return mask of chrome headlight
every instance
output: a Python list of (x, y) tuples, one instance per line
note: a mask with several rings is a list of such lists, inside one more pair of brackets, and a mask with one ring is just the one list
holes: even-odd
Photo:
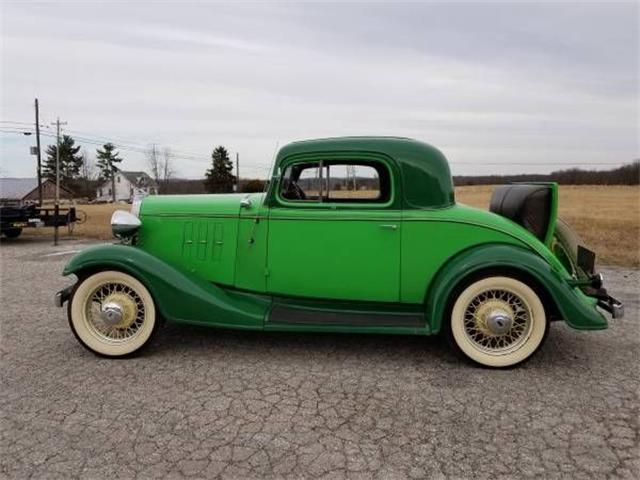
[(141, 221), (131, 213), (123, 210), (116, 210), (111, 217), (111, 224), (113, 233), (115, 237), (123, 239), (132, 236), (138, 230), (141, 225)]

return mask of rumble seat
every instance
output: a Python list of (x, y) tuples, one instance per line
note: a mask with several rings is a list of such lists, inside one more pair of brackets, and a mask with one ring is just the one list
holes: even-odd
[(493, 192), (490, 203), (490, 211), (514, 221), (532, 233), (539, 239), (543, 241), (547, 233), (551, 216), (552, 196), (552, 190), (549, 185), (539, 184), (511, 184), (497, 187)]

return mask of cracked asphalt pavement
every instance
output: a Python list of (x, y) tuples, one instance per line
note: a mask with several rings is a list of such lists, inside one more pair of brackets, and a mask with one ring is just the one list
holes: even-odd
[(0, 477), (9, 478), (357, 478), (507, 478), (541, 476), (547, 478), (640, 478), (638, 418), (639, 364), (639, 271), (617, 268), (603, 268), (611, 292), (626, 304), (626, 318), (611, 322), (610, 330), (578, 333), (560, 322), (553, 324), (546, 344), (530, 362), (513, 370), (495, 371), (475, 367), (457, 359), (440, 338), (302, 334), (260, 334), (166, 325), (140, 357), (124, 360), (99, 359), (78, 344), (67, 325), (66, 310), (53, 307), (53, 293), (73, 281), (59, 275), (70, 252), (88, 244), (69, 240), (54, 248), (47, 239), (26, 237), (1, 243), (1, 308)]

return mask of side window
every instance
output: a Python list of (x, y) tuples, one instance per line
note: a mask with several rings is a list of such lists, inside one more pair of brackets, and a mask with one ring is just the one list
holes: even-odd
[(287, 167), (284, 174), (281, 187), (281, 196), (285, 199), (293, 201), (319, 201), (321, 180), (320, 175), (320, 162), (309, 163), (295, 164)]
[(327, 176), (328, 190), (327, 197), (329, 201), (372, 200), (379, 200), (381, 196), (380, 183), (380, 179), (378, 171), (370, 165), (360, 165), (336, 164), (328, 166)]
[(324, 161), (293, 164), (287, 167), (282, 178), (280, 196), (287, 201), (329, 203), (385, 203), (391, 198), (391, 181), (388, 169), (382, 162), (368, 162)]

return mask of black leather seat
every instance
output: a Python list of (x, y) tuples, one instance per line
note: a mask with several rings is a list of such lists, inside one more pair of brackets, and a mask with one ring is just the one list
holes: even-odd
[(539, 239), (544, 241), (548, 228), (551, 214), (552, 190), (550, 186), (542, 184), (510, 184), (497, 187), (492, 194), (490, 205), (490, 211), (510, 219), (527, 229)]

